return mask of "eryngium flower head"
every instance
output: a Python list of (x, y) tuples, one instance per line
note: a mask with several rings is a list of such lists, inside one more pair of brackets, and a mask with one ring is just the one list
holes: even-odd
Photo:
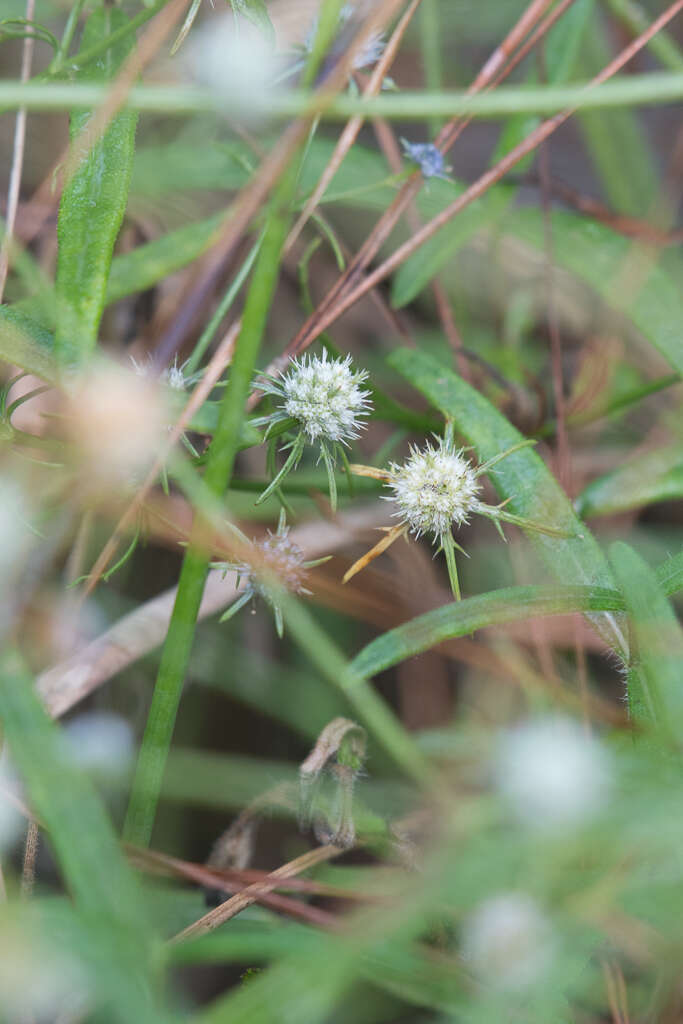
[(304, 586), (306, 575), (305, 555), (301, 548), (289, 538), (289, 526), (283, 526), (274, 534), (269, 530), (266, 538), (256, 543), (255, 546), (262, 561), (260, 567), (245, 566), (248, 572), (249, 584), (254, 591), (268, 598), (270, 594), (266, 574), (276, 577), (289, 592), (298, 594), (309, 593)]
[(370, 410), (369, 392), (362, 389), (361, 385), (367, 378), (367, 371), (353, 370), (350, 356), (328, 360), (326, 350), (321, 357), (305, 355), (301, 360), (294, 359), (290, 370), (281, 379), (278, 390), (283, 400), (282, 410), (286, 416), (296, 420), (311, 442), (322, 440), (345, 443), (359, 436), (359, 432), (365, 425), (359, 418), (367, 416)]
[(393, 500), (398, 506), (397, 516), (407, 524), (414, 535), (431, 534), (434, 540), (442, 541), (454, 524), (458, 526), (467, 524), (470, 512), (477, 506), (477, 495), (481, 488), (477, 480), (477, 471), (460, 450), (453, 450), (440, 438), (436, 447), (428, 443), (422, 450), (413, 447), (409, 458), (403, 465), (390, 465), (391, 478), (387, 483), (394, 493), (386, 500)]

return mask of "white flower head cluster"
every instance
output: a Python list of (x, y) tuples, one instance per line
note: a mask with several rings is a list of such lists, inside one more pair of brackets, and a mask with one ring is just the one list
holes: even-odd
[(510, 891), (497, 894), (479, 905), (465, 922), (463, 930), (462, 951), (464, 958), (480, 978), (499, 990), (519, 991), (540, 980), (550, 967), (556, 950), (556, 941), (550, 922), (534, 900), (526, 893)]
[(414, 535), (432, 534), (434, 540), (441, 541), (454, 525), (458, 526), (467, 524), (470, 512), (477, 508), (477, 495), (481, 488), (477, 478), (477, 471), (463, 454), (463, 449), (455, 450), (440, 438), (436, 446), (428, 443), (424, 449), (411, 448), (410, 456), (403, 465), (390, 464), (391, 479), (387, 482), (394, 494), (385, 498), (398, 504), (396, 516), (406, 522)]
[(503, 736), (494, 767), (494, 778), (497, 789), (520, 822), (534, 830), (556, 831), (576, 826), (592, 817), (605, 803), (611, 783), (612, 773), (607, 752), (601, 743), (570, 718), (557, 715), (548, 715), (518, 725)]
[(281, 378), (279, 390), (283, 400), (283, 409), (286, 415), (296, 420), (311, 442), (322, 440), (345, 443), (359, 436), (359, 431), (366, 425), (360, 421), (370, 412), (369, 392), (362, 389), (361, 385), (367, 379), (367, 371), (353, 369), (350, 356), (328, 360), (327, 352), (323, 351), (322, 357), (305, 355), (301, 360), (293, 359), (291, 370)]

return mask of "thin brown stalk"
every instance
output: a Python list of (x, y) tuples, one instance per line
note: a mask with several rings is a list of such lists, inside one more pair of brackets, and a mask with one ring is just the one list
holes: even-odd
[(145, 68), (156, 55), (164, 41), (174, 28), (189, 4), (189, 0), (172, 0), (154, 18), (141, 36), (137, 46), (132, 50), (115, 79), (103, 102), (88, 121), (80, 136), (72, 144), (64, 171), (63, 182), (69, 181), (86, 155), (103, 135), (112, 120), (124, 105), (129, 92)]
[(315, 849), (283, 865), (271, 873), (264, 881), (253, 884), (229, 899), (180, 932), (170, 940), (172, 945), (208, 933), (235, 916), (263, 895), (277, 888), (283, 879), (292, 877), (318, 864), (334, 858), (343, 852), (340, 848), (330, 845), (326, 845)]
[[(240, 892), (243, 886), (257, 882), (262, 883), (269, 876), (264, 872), (220, 872), (154, 852), (152, 859), (137, 855), (148, 852), (132, 849), (128, 854), (134, 865), (153, 872), (187, 879), (210, 889), (224, 889)], [(330, 913), (288, 896), (269, 890), (258, 895), (255, 901), (295, 920), (301, 920), (312, 926), (330, 929), (336, 925), (336, 917)], [(298, 891), (319, 894), (314, 884), (296, 886), (295, 882), (306, 883), (304, 879), (291, 879), (285, 887)], [(227, 874), (243, 876), (241, 879), (220, 877)], [(257, 876), (249, 877), (247, 882), (244, 876)]]
[[(25, 147), (27, 113), (25, 108), (20, 108), (16, 114), (12, 162), (10, 171), (5, 228), (5, 232), (0, 247), (0, 302), (1, 304), (9, 268), (9, 261), (19, 200)], [(20, 81), (26, 83), (30, 76), (35, 41), (32, 35), (28, 34), (23, 41)], [(27, 21), (33, 21), (35, 9), (35, 0), (27, 0), (25, 14)]]
[[(49, 713), (55, 717), (60, 716), (124, 668), (161, 644), (167, 631), (177, 588), (172, 587), (122, 618), (94, 640), (68, 658), (42, 673), (37, 679), (36, 688)], [(341, 549), (357, 532), (372, 529), (387, 518), (384, 510), (376, 507), (338, 516), (334, 523), (317, 521), (299, 526), (290, 533), (291, 540), (303, 550), (307, 559), (314, 559)], [(236, 587), (234, 574), (224, 575), (220, 569), (210, 571), (198, 616), (200, 620), (222, 611), (238, 598), (241, 591)]]
[[(315, 330), (303, 336), (302, 330), (287, 350), (293, 354), (309, 344), (370, 290), (392, 273), (410, 256), (467, 206), (499, 181), (524, 158), (548, 138), (572, 116), (581, 105), (577, 104), (543, 122), (492, 168), (487, 171), (452, 203), (400, 247), (378, 267), (351, 290), (344, 293), (332, 309), (323, 313), (316, 323)], [(683, 0), (676, 0), (652, 23), (649, 28), (623, 50), (586, 86), (586, 92), (605, 82), (625, 66), (639, 51), (645, 47), (651, 38), (683, 9)]]
[[(286, 253), (294, 245), (302, 230), (321, 199), (344, 159), (356, 139), (364, 121), (362, 116), (358, 115), (348, 121), (322, 174), (313, 192), (288, 237), (285, 247)], [(373, 71), (363, 91), (364, 99), (378, 94), (388, 70), (392, 65), (401, 42), (413, 16), (417, 10), (421, 0), (411, 0), (390, 38), (380, 59)]]
[[(306, 348), (337, 316), (333, 316), (322, 325), (330, 309), (336, 310), (347, 292), (353, 292), (360, 275), (390, 236), (400, 218), (420, 189), (423, 178), (417, 170), (406, 182), (394, 200), (380, 218), (353, 260), (314, 312), (303, 325), (282, 356), (275, 360), (267, 370), (271, 373), (277, 373), (285, 365), (289, 358)], [(515, 40), (522, 39), (550, 4), (548, 0), (533, 0), (501, 45), (487, 62), (468, 90), (469, 94), (474, 95), (488, 84), (500, 64), (500, 54), (510, 53)], [(461, 129), (461, 117), (456, 117), (446, 125), (437, 138), (436, 144), (445, 151), (451, 146)], [(253, 396), (252, 405), (257, 396)]]
[(27, 899), (31, 897), (33, 893), (35, 882), (36, 865), (39, 843), (39, 829), (37, 824), (32, 818), (28, 824), (25, 842), (24, 855), (21, 882), (21, 893), (23, 898)]
[[(343, 87), (352, 71), (354, 56), (373, 32), (386, 24), (400, 5), (400, 0), (387, 0), (365, 21), (349, 47), (316, 93), (311, 104), (311, 112), (305, 113), (289, 125), (278, 142), (263, 160), (251, 181), (229, 207), (209, 249), (192, 274), (180, 297), (178, 306), (180, 321), (174, 328), (174, 346), (179, 348), (189, 324), (185, 322), (184, 309), (189, 312), (195, 309), (202, 298), (208, 297), (218, 272), (242, 237), (252, 219), (263, 205), (273, 185), (280, 177), (300, 143), (305, 139), (314, 118), (324, 113), (325, 107)], [(166, 338), (160, 343), (165, 350), (170, 347)]]

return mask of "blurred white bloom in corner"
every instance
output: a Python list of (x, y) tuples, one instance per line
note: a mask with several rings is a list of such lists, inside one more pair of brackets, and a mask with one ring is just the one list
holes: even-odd
[(81, 472), (81, 480), (92, 487), (115, 489), (144, 472), (158, 452), (166, 431), (167, 411), (158, 390), (152, 382), (127, 369), (112, 363), (97, 366), (73, 388), (67, 424), (78, 454), (86, 463)]
[(132, 762), (134, 748), (132, 732), (129, 724), (123, 717), (113, 712), (101, 711), (84, 712), (65, 724), (64, 735), (67, 742), (69, 754), (74, 762), (101, 781), (115, 780), (125, 775)]
[(0, 1003), (3, 1013), (3, 1020), (8, 1019), (26, 1021), (30, 1019), (41, 1024), (56, 1021), (65, 1011), (72, 1020), (74, 1013), (80, 1020), (88, 1000), (89, 980), (82, 964), (63, 946), (58, 947), (56, 941), (47, 940), (37, 929), (7, 922), (0, 930)]
[(463, 926), (461, 951), (463, 958), (479, 977), (497, 989), (512, 990), (524, 989), (540, 979), (550, 967), (555, 953), (556, 943), (550, 923), (532, 898), (522, 892), (505, 892), (497, 895), (480, 904), (465, 921)]
[(590, 735), (574, 720), (559, 716), (547, 716), (524, 723), (509, 731), (501, 741), (494, 768), (496, 786), (522, 822), (534, 828), (552, 830), (577, 824), (591, 817), (605, 803), (611, 780), (611, 772), (607, 752), (600, 742)]
[[(244, 18), (235, 18), (231, 13), (213, 17), (193, 33), (184, 52), (184, 65), (189, 76), (217, 93), (217, 102), (223, 101), (233, 114), (243, 116), (266, 113), (273, 93), (275, 79), (282, 67), (282, 61), (261, 31)], [(281, 82), (277, 87), (280, 93), (284, 87)]]

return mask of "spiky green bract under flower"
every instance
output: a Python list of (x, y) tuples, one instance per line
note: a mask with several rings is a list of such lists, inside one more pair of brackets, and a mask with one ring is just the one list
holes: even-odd
[(328, 473), (332, 507), (336, 508), (336, 488), (334, 480), (334, 467), (337, 455), (343, 455), (343, 448), (358, 437), (360, 432), (366, 425), (363, 421), (371, 412), (370, 393), (362, 388), (368, 372), (353, 369), (351, 357), (328, 359), (328, 353), (324, 350), (322, 356), (305, 355), (300, 359), (293, 359), (289, 369), (281, 378), (264, 377), (257, 379), (256, 388), (274, 397), (278, 403), (275, 410), (269, 415), (253, 421), (255, 425), (267, 426), (266, 438), (276, 424), (289, 422), (293, 425), (289, 435), (296, 434), (283, 448), (290, 450), (286, 462), (258, 501), (264, 500), (299, 463), (306, 443), (318, 445)]

